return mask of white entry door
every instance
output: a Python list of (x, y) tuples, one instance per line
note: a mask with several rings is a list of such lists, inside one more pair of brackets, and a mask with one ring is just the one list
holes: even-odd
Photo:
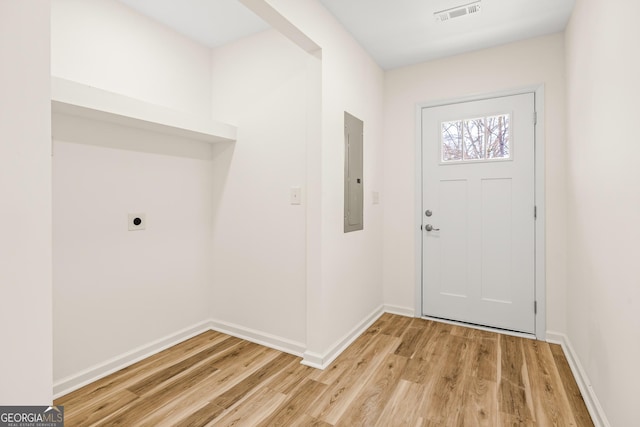
[(535, 286), (534, 147), (534, 94), (530, 93), (426, 108), (422, 109), (422, 171), (423, 183), (422, 206), (422, 225), (423, 315), (528, 333), (535, 333)]

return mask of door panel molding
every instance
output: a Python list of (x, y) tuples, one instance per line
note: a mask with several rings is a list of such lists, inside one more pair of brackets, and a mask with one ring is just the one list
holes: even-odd
[(516, 89), (450, 99), (438, 100), (417, 104), (415, 112), (416, 133), (415, 144), (415, 221), (414, 225), (415, 235), (414, 245), (415, 263), (415, 312), (417, 317), (422, 317), (423, 313), (422, 300), (422, 232), (421, 227), (423, 223), (422, 200), (423, 183), (422, 164), (422, 112), (423, 108), (437, 107), (460, 103), (504, 97), (530, 93), (534, 93), (534, 106), (536, 113), (536, 121), (534, 127), (534, 180), (535, 186), (534, 195), (537, 212), (535, 227), (534, 269), (535, 273), (535, 300), (537, 304), (537, 310), (535, 318), (535, 335), (537, 339), (546, 340), (546, 289), (545, 266), (545, 227), (546, 223), (545, 206), (545, 190), (544, 183), (545, 179), (544, 108), (544, 85), (540, 84)]

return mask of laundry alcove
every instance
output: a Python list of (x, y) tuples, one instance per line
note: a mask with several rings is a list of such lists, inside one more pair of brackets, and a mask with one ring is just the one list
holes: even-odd
[[(301, 355), (305, 349), (306, 207), (289, 203), (290, 186), (305, 188), (307, 173), (308, 110), (319, 106), (319, 98), (310, 96), (310, 87), (319, 88), (319, 62), (312, 58), (314, 72), (309, 72), (310, 55), (274, 29), (211, 50), (203, 48), (125, 8), (118, 2), (74, 2), (74, 9), (64, 9), (65, 2), (54, 2), (52, 13), (53, 260), (54, 396), (59, 396), (206, 329), (216, 328)], [(128, 213), (145, 213), (145, 231), (128, 231)]]
[[(214, 163), (217, 154), (233, 148), (237, 127), (174, 110), (54, 76), (52, 84), (54, 276), (54, 391), (58, 393), (148, 353), (151, 339), (151, 348), (158, 348), (197, 331), (209, 317), (211, 245), (216, 187)], [(133, 232), (127, 230), (128, 214), (133, 212), (146, 214), (146, 230)]]

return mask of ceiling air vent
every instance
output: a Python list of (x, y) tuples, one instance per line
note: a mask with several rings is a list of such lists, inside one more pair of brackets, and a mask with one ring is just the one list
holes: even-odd
[(481, 5), (479, 0), (475, 2), (471, 3), (440, 11), (434, 13), (436, 21), (442, 22), (457, 18), (463, 16), (478, 13), (481, 9)]

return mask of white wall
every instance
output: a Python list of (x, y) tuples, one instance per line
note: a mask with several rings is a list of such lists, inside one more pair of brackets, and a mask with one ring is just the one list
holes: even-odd
[[(208, 319), (209, 273), (208, 269), (213, 210), (212, 206), (211, 185), (213, 173), (211, 160), (140, 152), (59, 141), (55, 141), (53, 162), (54, 286), (54, 380), (58, 381)], [(127, 231), (128, 213), (146, 213), (147, 228), (143, 231)]]
[(0, 0), (0, 150), (0, 300), (2, 305), (0, 312), (0, 405), (46, 405), (52, 402), (51, 259), (51, 197), (50, 128), (49, 17), (50, 3), (46, 1), (22, 1)]
[(640, 236), (638, 217), (640, 210), (640, 169), (637, 165), (640, 149), (636, 128), (640, 90), (640, 57), (637, 45), (640, 35), (636, 17), (640, 14), (640, 4), (632, 1), (578, 1), (566, 32), (566, 51), (568, 122), (568, 292), (567, 331), (569, 339), (612, 426), (637, 425), (638, 385), (640, 381), (640, 338), (640, 275), (637, 270)]
[[(321, 200), (318, 210), (320, 217), (309, 225), (321, 231), (310, 235), (311, 247), (319, 250), (317, 256), (309, 256), (307, 267), (317, 273), (308, 282), (307, 317), (307, 351), (316, 355), (324, 355), (352, 330), (382, 305), (382, 205), (372, 205), (371, 192), (382, 187), (382, 112), (383, 72), (326, 9), (317, 0), (269, 0), (271, 5), (322, 48), (322, 73), (321, 145), (319, 152), (321, 165), (317, 174), (310, 176), (309, 186), (316, 191)], [(343, 234), (344, 110), (364, 121), (364, 166), (365, 170), (364, 231)], [(386, 195), (380, 194), (383, 201)]]
[(415, 153), (416, 141), (416, 104), (515, 89), (540, 84), (545, 84), (545, 125), (546, 173), (545, 180), (547, 224), (546, 239), (547, 329), (565, 331), (566, 233), (565, 169), (564, 85), (563, 35), (557, 34), (429, 62), (386, 72), (385, 85), (384, 169), (385, 173), (384, 190), (385, 199), (384, 226), (384, 303), (414, 311), (416, 282), (416, 241), (420, 233), (415, 229), (416, 183)]
[(210, 50), (142, 15), (114, 0), (53, 0), (51, 14), (51, 71), (52, 75), (129, 96), (138, 99), (200, 116), (209, 116), (211, 106)]
[(216, 215), (213, 243), (211, 317), (216, 321), (230, 324), (247, 331), (255, 331), (273, 338), (272, 345), (282, 345), (292, 352), (305, 348), (306, 276), (305, 228), (306, 202), (301, 205), (290, 205), (289, 188), (296, 185), (306, 191), (306, 178), (307, 54), (273, 29), (212, 50), (213, 113), (215, 117), (238, 126), (238, 141), (218, 155), (213, 163), (216, 173)]
[[(212, 230), (214, 180), (213, 149), (209, 144), (172, 140), (156, 136), (150, 145), (144, 132), (124, 137), (109, 126), (94, 130), (101, 138), (92, 146), (80, 141), (56, 141), (53, 161), (54, 283), (54, 379), (59, 388), (76, 384), (88, 376), (78, 375), (86, 370), (98, 374), (114, 360), (125, 360), (128, 353), (189, 328), (209, 318), (211, 234)], [(189, 113), (209, 117), (211, 110), (211, 58), (209, 50), (130, 10), (117, 1), (105, 0), (80, 1), (54, 0), (52, 7), (51, 66), (53, 75)], [(146, 213), (148, 225), (147, 231), (127, 232), (127, 213)]]

